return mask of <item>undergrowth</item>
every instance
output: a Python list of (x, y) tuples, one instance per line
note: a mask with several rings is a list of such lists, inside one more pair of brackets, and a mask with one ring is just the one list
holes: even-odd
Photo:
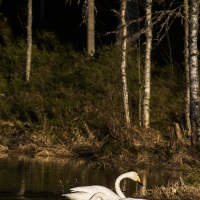
[[(122, 89), (120, 71), (120, 51), (117, 45), (106, 46), (97, 52), (97, 57), (89, 59), (82, 53), (77, 52), (56, 42), (52, 44), (53, 48), (42, 46), (42, 41), (39, 47), (36, 43), (33, 46), (33, 51), (31, 71), (31, 79), (28, 83), (24, 81), (26, 57), (26, 45), (24, 40), (19, 40), (14, 43), (0, 47), (1, 53), (0, 57), (1, 61), (0, 65), (1, 77), (0, 85), (1, 101), (0, 107), (2, 111), (0, 115), (2, 120), (6, 120), (28, 122), (34, 125), (43, 125), (45, 118), (49, 126), (59, 126), (63, 127), (76, 126), (81, 127), (85, 123), (90, 124), (92, 128), (105, 131), (105, 127), (113, 129), (119, 127), (123, 127), (124, 116), (123, 112)], [(184, 81), (182, 75), (174, 70), (161, 66), (153, 66), (152, 71), (152, 88), (151, 111), (151, 119), (152, 127), (162, 130), (178, 120), (184, 124), (183, 114), (184, 98)], [(134, 49), (129, 51), (128, 56), (128, 65), (127, 69), (131, 116), (133, 125), (138, 125), (139, 84), (138, 75), (138, 67), (134, 55)]]
[[(95, 143), (98, 147), (102, 145), (108, 149), (115, 148), (121, 155), (120, 148), (129, 149), (131, 153), (137, 151), (138, 146), (148, 147), (146, 157), (148, 161), (150, 152), (156, 155), (158, 159), (162, 157), (173, 157), (165, 142), (162, 146), (162, 137), (166, 140), (169, 133), (174, 125), (174, 122), (178, 122), (184, 128), (184, 104), (185, 86), (184, 75), (181, 70), (165, 66), (159, 66), (154, 61), (152, 65), (151, 116), (151, 127), (154, 132), (142, 133), (143, 130), (139, 131), (139, 121), (138, 116), (139, 108), (139, 83), (138, 68), (135, 50), (133, 47), (129, 49), (127, 57), (127, 76), (132, 126), (129, 133), (125, 137), (126, 131), (125, 131), (120, 64), (120, 48), (117, 44), (107, 45), (97, 51), (95, 57), (89, 58), (82, 52), (75, 51), (71, 46), (63, 44), (51, 33), (42, 33), (37, 35), (33, 44), (32, 60), (30, 81), (26, 82), (24, 78), (25, 74), (26, 52), (26, 43), (24, 39), (19, 39), (0, 46), (0, 111), (0, 120), (2, 132), (14, 136), (21, 137), (21, 144), (25, 139), (21, 136), (24, 132), (26, 136), (26, 141), (36, 141), (37, 145), (44, 144), (50, 147), (50, 144), (57, 144), (69, 147), (79, 145), (86, 146)], [(142, 62), (141, 71), (144, 63)]]

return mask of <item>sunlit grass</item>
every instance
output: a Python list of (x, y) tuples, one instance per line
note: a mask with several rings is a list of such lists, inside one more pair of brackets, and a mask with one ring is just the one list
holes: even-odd
[(177, 184), (172, 185), (174, 186), (163, 187), (165, 186), (159, 187), (155, 187), (154, 189), (150, 190), (147, 191), (147, 197), (148, 199), (157, 200), (163, 199), (168, 200), (195, 200), (200, 199), (200, 186), (196, 187), (192, 185), (188, 185), (180, 186)]

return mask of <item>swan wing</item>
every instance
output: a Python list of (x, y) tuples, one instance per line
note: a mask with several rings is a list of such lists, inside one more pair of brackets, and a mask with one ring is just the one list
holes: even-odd
[(91, 200), (89, 199), (93, 196), (92, 195), (88, 193), (84, 193), (81, 192), (77, 193), (73, 193), (65, 194), (61, 195), (64, 196), (71, 200)]
[(88, 200), (96, 193), (100, 193), (98, 192), (104, 193), (107, 197), (108, 200), (118, 200), (121, 198), (111, 190), (103, 186), (99, 186), (96, 185), (92, 186), (87, 186), (71, 188), (70, 191), (72, 192), (68, 194), (64, 194), (62, 195), (72, 200)]

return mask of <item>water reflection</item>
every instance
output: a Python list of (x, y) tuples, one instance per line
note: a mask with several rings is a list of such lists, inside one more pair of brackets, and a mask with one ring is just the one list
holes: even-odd
[[(62, 159), (61, 160), (53, 159), (36, 158), (32, 159), (25, 157), (8, 157), (6, 158), (0, 158), (0, 199), (9, 200), (13, 199), (34, 200), (49, 199), (47, 200), (55, 199), (62, 199), (61, 195), (68, 192), (71, 187), (86, 185), (103, 185), (111, 189), (114, 189), (114, 183), (117, 176), (121, 174), (121, 172), (110, 169), (104, 169), (94, 162), (84, 160)], [(140, 192), (141, 194), (145, 194), (146, 189), (150, 189), (155, 185), (167, 185), (170, 177), (180, 176), (174, 173), (172, 176), (172, 172), (153, 172), (139, 169), (135, 169), (140, 175), (144, 186), (142, 187), (129, 180), (122, 181), (121, 187), (126, 196), (132, 196), (136, 192)]]
[(23, 177), (20, 183), (20, 189), (18, 194), (16, 195), (20, 198), (18, 199), (24, 199), (25, 189), (25, 180)]

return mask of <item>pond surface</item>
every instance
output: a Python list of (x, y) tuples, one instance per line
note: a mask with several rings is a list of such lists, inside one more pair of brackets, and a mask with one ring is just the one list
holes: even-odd
[[(59, 159), (16, 157), (0, 158), (0, 200), (52, 200), (67, 199), (61, 196), (64, 193), (68, 193), (70, 188), (75, 186), (92, 185), (102, 185), (114, 190), (114, 184), (115, 180), (121, 172), (112, 169), (104, 168), (100, 164), (87, 160), (73, 160), (67, 159), (57, 160)], [(121, 187), (125, 194), (127, 196), (131, 197), (136, 191), (143, 192), (147, 189), (150, 189), (154, 186), (166, 185), (175, 177), (180, 176), (176, 173), (175, 175), (170, 172), (165, 172), (159, 171), (153, 172), (137, 168), (133, 170), (138, 172), (144, 185), (143, 187), (136, 184), (129, 180), (122, 181)]]

